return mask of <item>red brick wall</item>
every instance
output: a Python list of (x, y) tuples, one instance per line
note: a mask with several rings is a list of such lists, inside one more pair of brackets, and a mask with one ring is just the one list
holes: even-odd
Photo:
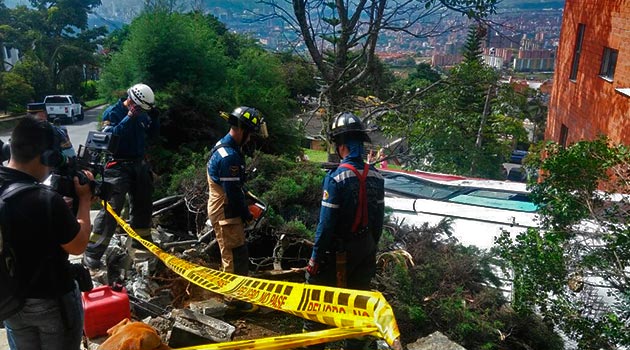
[[(614, 88), (630, 88), (630, 0), (566, 0), (551, 98), (549, 104), (549, 112), (545, 138), (559, 142), (561, 124), (568, 126), (568, 144), (585, 139), (592, 139), (601, 134), (607, 134), (613, 141), (630, 145), (630, 97), (617, 92)], [(599, 73), (604, 47), (609, 47), (618, 50), (617, 63), (612, 83), (599, 77)], [(578, 24), (586, 24), (577, 77), (575, 81), (569, 81), (576, 40)]]

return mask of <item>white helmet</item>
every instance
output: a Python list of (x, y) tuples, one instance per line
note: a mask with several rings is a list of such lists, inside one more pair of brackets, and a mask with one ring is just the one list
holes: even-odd
[(147, 111), (153, 109), (155, 99), (153, 90), (149, 86), (145, 84), (139, 83), (131, 87), (127, 90), (127, 94), (132, 100), (135, 104), (139, 106), (143, 109)]

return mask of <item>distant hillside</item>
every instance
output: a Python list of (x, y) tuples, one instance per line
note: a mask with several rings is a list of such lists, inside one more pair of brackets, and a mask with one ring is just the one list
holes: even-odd
[(250, 0), (205, 0), (207, 7), (220, 7), (233, 10), (235, 11), (239, 11), (247, 9), (251, 9), (252, 6), (256, 6), (260, 7), (262, 5), (257, 4)]
[[(551, 9), (563, 9), (565, 1), (563, 0), (500, 0), (499, 9), (517, 9), (528, 10)], [(264, 7), (260, 4), (256, 4), (253, 0), (206, 0), (207, 7), (219, 7), (235, 11), (251, 10), (254, 7)]]
[[(537, 9), (552, 8), (556, 9), (564, 7), (564, 0), (502, 0), (499, 5), (499, 9), (508, 9), (512, 8), (521, 9)], [(250, 10), (256, 7), (261, 8), (263, 5), (255, 3), (253, 0), (205, 0), (206, 6), (209, 8), (223, 8), (230, 11), (240, 12), (244, 10)], [(129, 5), (133, 8), (138, 7), (142, 3), (132, 0), (103, 0), (103, 4), (113, 4), (115, 8), (123, 8)], [(29, 0), (5, 0), (5, 6), (12, 8), (18, 5), (29, 5)], [(110, 14), (99, 11), (103, 15), (108, 15)]]
[[(143, 2), (135, 0), (101, 0), (102, 4), (89, 19), (90, 25), (105, 25), (111, 29), (116, 28), (120, 28), (124, 23), (128, 23), (141, 12)], [(498, 13), (515, 10), (563, 9), (565, 0), (500, 0), (498, 7)], [(206, 8), (211, 9), (222, 9), (230, 13), (240, 13), (247, 10), (251, 11), (254, 10), (264, 9), (266, 5), (259, 4), (252, 0), (205, 0)], [(18, 5), (30, 5), (29, 0), (4, 0), (6, 6), (12, 8)], [(184, 0), (180, 3), (185, 7)]]

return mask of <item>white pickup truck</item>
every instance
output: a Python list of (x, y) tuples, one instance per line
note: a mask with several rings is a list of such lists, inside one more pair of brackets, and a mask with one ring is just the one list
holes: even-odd
[(61, 119), (61, 121), (68, 121), (69, 123), (73, 123), (77, 120), (84, 120), (83, 106), (71, 95), (47, 95), (44, 99), (48, 116), (48, 120), (52, 122), (56, 119)]

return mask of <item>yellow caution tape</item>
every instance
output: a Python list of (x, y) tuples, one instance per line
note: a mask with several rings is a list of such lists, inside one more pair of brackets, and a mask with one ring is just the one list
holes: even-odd
[[(107, 210), (130, 236), (138, 241), (155, 255), (171, 269), (189, 281), (205, 289), (234, 298), (288, 313), (310, 320), (347, 330), (352, 330), (351, 338), (358, 336), (354, 333), (360, 330), (373, 329), (370, 333), (383, 338), (391, 346), (396, 348), (400, 346), (398, 339), (400, 335), (392, 308), (380, 292), (357, 290), (290, 282), (267, 280), (242, 276), (215, 270), (188, 262), (165, 252), (151, 242), (144, 240), (121, 218), (116, 213), (108, 203)], [(322, 341), (321, 335), (313, 339), (320, 343), (330, 341), (327, 339)], [(299, 339), (313, 333), (305, 333), (295, 336)], [(333, 334), (337, 334), (337, 330), (328, 330)]]
[(377, 335), (379, 330), (375, 327), (366, 327), (362, 328), (348, 327), (336, 328), (312, 332), (263, 338), (259, 339), (238, 341), (219, 343), (180, 348), (176, 350), (216, 350), (221, 349), (225, 350), (230, 349), (250, 349), (263, 350), (267, 349), (271, 350), (292, 349), (328, 342), (338, 341), (349, 338), (355, 338), (370, 335)]

